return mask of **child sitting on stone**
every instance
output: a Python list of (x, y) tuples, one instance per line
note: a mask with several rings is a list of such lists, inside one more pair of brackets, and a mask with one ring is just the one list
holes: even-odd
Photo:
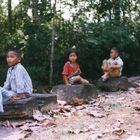
[(122, 75), (123, 63), (123, 62), (119, 55), (119, 50), (118, 52), (117, 48), (112, 48), (110, 52), (110, 59), (106, 60), (104, 60), (102, 65), (102, 69), (104, 73), (104, 75), (102, 77), (103, 81), (107, 80), (109, 77), (120, 77)]
[(32, 82), (30, 77), (28, 73), (25, 68), (21, 65), (21, 55), (20, 51), (19, 51), (15, 49), (12, 49), (8, 51), (7, 56), (7, 63), (10, 68), (9, 69), (7, 73), (7, 77), (3, 87), (0, 87), (0, 112), (4, 112), (3, 105), (5, 103), (9, 100), (13, 101), (14, 100), (24, 98), (30, 94), (31, 94), (33, 90), (32, 86)]
[(66, 85), (70, 85), (78, 83), (79, 84), (86, 84), (90, 83), (85, 79), (84, 80), (81, 76), (81, 72), (80, 67), (77, 61), (78, 57), (78, 55), (76, 51), (77, 50), (73, 48), (69, 50), (67, 57), (67, 61), (64, 66), (63, 68), (63, 72), (62, 73), (64, 82)]

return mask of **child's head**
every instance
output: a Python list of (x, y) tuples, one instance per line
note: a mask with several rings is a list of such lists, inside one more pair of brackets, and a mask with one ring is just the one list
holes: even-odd
[(14, 49), (10, 49), (7, 53), (7, 62), (9, 66), (13, 66), (21, 62), (21, 54), (20, 50)]
[(112, 48), (110, 52), (110, 57), (113, 59), (117, 58), (119, 56), (119, 52), (117, 48)]
[(77, 61), (78, 57), (78, 53), (77, 53), (76, 49), (72, 48), (68, 50), (67, 59), (69, 61), (72, 63), (78, 62)]

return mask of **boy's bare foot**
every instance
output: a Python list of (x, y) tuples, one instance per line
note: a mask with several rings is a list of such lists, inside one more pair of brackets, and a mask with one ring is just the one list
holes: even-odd
[(11, 96), (9, 100), (11, 102), (15, 101), (16, 100), (25, 99), (27, 97), (25, 93), (20, 93), (15, 96)]
[(16, 96), (11, 96), (9, 100), (11, 102), (16, 101), (14, 100), (19, 100), (20, 98)]

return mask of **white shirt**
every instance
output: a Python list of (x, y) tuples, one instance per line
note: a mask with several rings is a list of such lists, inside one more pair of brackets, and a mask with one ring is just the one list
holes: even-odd
[(16, 64), (18, 65), (14, 66), (14, 68), (10, 67), (12, 68), (9, 68), (7, 75), (6, 82), (5, 81), (4, 86), (3, 88), (7, 90), (10, 90), (16, 93), (29, 93), (31, 94), (33, 90), (32, 83), (31, 79), (28, 73), (24, 67), (19, 63), (20, 64)]
[(119, 57), (115, 58), (117, 59), (111, 59), (113, 58), (108, 59), (108, 64), (111, 65), (115, 62), (119, 65), (121, 65), (122, 66), (120, 70), (122, 73), (123, 65), (124, 65), (123, 60)]

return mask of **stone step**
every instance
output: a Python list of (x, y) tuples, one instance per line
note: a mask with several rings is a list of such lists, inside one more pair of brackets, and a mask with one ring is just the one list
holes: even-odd
[(69, 103), (73, 102), (74, 99), (81, 99), (88, 100), (88, 99), (97, 97), (98, 95), (97, 91), (95, 86), (91, 84), (87, 84), (83, 85), (79, 84), (81, 85), (59, 85), (52, 88), (51, 93), (57, 95), (57, 100), (62, 101), (66, 101), (64, 102)]
[(28, 98), (19, 100), (13, 101), (15, 102), (9, 103), (9, 102), (4, 105), (4, 112), (2, 113), (0, 113), (0, 119), (9, 119), (13, 118), (11, 119), (22, 118), (31, 118), (33, 114), (33, 110), (36, 109), (38, 109), (37, 104), (37, 102), (35, 98), (34, 97), (30, 97)]
[(137, 76), (133, 77), (129, 77), (128, 79), (129, 83), (132, 83), (138, 80), (140, 80), (140, 76)]
[(140, 83), (139, 85), (140, 81), (140, 76), (134, 76), (136, 77), (132, 77), (128, 78), (128, 80), (132, 87), (136, 88), (139, 87)]
[(128, 78), (126, 77), (121, 77), (117, 78), (109, 78), (108, 80), (104, 81), (101, 79), (98, 80), (97, 85), (98, 88), (103, 91), (110, 92), (116, 92), (120, 90), (122, 90), (127, 91), (130, 86), (131, 88), (131, 84), (128, 82)]
[(35, 98), (37, 101), (38, 106), (40, 111), (43, 112), (49, 110), (51, 110), (56, 107), (57, 101), (57, 96), (52, 94), (47, 94), (33, 93), (31, 96)]
[(0, 113), (0, 119), (8, 119), (13, 118), (11, 119), (20, 118), (31, 118), (33, 114), (33, 110), (38, 109), (43, 112), (46, 111), (53, 109), (55, 107), (56, 107), (57, 100), (57, 96), (56, 95), (46, 94), (33, 93), (31, 96), (31, 97), (25, 99), (17, 100), (11, 103), (6, 103), (4, 106), (4, 113)]

